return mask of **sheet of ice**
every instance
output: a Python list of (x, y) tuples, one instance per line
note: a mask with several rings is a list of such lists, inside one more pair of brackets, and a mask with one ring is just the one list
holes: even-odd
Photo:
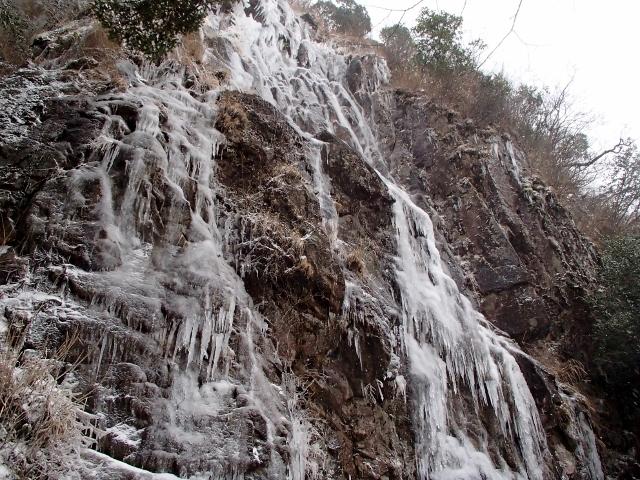
[(576, 393), (566, 392), (561, 389), (560, 391), (564, 404), (568, 407), (569, 421), (568, 431), (577, 444), (574, 453), (578, 462), (578, 472), (582, 478), (589, 480), (604, 480), (604, 475), (600, 459), (597, 448), (596, 438), (588, 418), (584, 412), (584, 406), (579, 408), (580, 395)]
[(12, 480), (16, 478), (16, 477), (10, 469), (5, 465), (3, 465), (0, 461), (0, 480)]

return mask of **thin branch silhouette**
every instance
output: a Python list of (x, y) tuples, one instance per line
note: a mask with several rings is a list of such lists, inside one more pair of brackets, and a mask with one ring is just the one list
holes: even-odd
[(485, 58), (477, 67), (479, 70), (486, 62), (504, 42), (513, 32), (514, 34), (516, 22), (524, 0), (519, 0), (518, 6), (514, 15), (512, 24), (510, 29), (498, 43), (489, 53)]

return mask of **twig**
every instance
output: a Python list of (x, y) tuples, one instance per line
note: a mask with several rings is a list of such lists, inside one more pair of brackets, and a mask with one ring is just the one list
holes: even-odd
[(467, 5), (467, 0), (464, 0), (463, 6), (458, 16), (462, 18)]
[(386, 7), (375, 6), (375, 5), (370, 6), (370, 8), (376, 8), (382, 10), (384, 10), (390, 12), (401, 12), (406, 13), (411, 10), (415, 8), (426, 0), (419, 0), (418, 2), (411, 6), (405, 9), (394, 9)]
[(486, 62), (504, 42), (510, 35), (514, 32), (517, 19), (524, 0), (520, 0), (518, 6), (514, 15), (512, 24), (510, 29), (498, 43), (489, 53), (485, 58), (477, 67), (479, 70)]
[(394, 9), (372, 5), (370, 8), (375, 8), (389, 12), (389, 13), (385, 19), (386, 20), (391, 13), (398, 12), (403, 12), (400, 18), (396, 24), (394, 29), (392, 33), (390, 34), (390, 38), (396, 35), (397, 31), (401, 25), (402, 22), (407, 13), (421, 4), (426, 0), (420, 0), (416, 2), (416, 3), (409, 7), (404, 9)]

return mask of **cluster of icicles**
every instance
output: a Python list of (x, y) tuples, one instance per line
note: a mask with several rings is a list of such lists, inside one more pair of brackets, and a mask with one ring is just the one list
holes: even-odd
[[(393, 210), (397, 251), (395, 274), (401, 295), (402, 328), (398, 340), (398, 356), (407, 360), (413, 395), (410, 401), (416, 440), (416, 468), (420, 479), (542, 479), (546, 440), (534, 402), (512, 353), (514, 345), (493, 331), (443, 270), (429, 217), (388, 174), (371, 115), (367, 115), (346, 86), (347, 61), (329, 46), (312, 41), (308, 26), (295, 15), (285, 0), (259, 0), (257, 10), (259, 20), (247, 15), (240, 1), (231, 13), (208, 18), (202, 35), (226, 37), (231, 47), (222, 60), (231, 73), (225, 87), (255, 93), (278, 108), (307, 142), (308, 159), (313, 170), (316, 192), (328, 235), (339, 249), (336, 211), (319, 157), (322, 144), (313, 137), (322, 130), (348, 132), (351, 146), (378, 172), (394, 201)], [(246, 343), (263, 328), (263, 322), (253, 308), (239, 276), (225, 259), (226, 230), (219, 226), (215, 196), (215, 170), (211, 160), (225, 139), (214, 127), (216, 91), (210, 93), (208, 104), (192, 97), (182, 85), (181, 74), (169, 75), (151, 68), (131, 73), (132, 85), (122, 97), (141, 106), (133, 142), (145, 147), (128, 167), (128, 183), (120, 208), (115, 210), (109, 195), (104, 196), (102, 216), (111, 236), (128, 253), (121, 269), (101, 274), (105, 282), (152, 297), (168, 298), (185, 288), (198, 290), (188, 301), (177, 295), (173, 307), (185, 321), (164, 330), (157, 340), (170, 347), (169, 356), (186, 349), (189, 363), (205, 369), (209, 378), (224, 376), (224, 356), (235, 319), (244, 317)], [(139, 193), (152, 184), (150, 175), (161, 170), (173, 191), (174, 204), (185, 200), (185, 185), (196, 179), (195, 203), (191, 208), (189, 243), (164, 259), (153, 258), (139, 232), (150, 220), (149, 206)], [(488, 406), (501, 435), (515, 446), (516, 456), (509, 464), (490, 452), (491, 439), (486, 431), (469, 435), (465, 427), (468, 419), (477, 419)], [(304, 480), (308, 437), (303, 420), (294, 423), (290, 479)], [(84, 174), (100, 178), (104, 192), (111, 192), (109, 170), (120, 149), (128, 147), (106, 136), (103, 140), (104, 158), (100, 167)], [(384, 62), (378, 62), (377, 73), (369, 83), (372, 90), (389, 79)], [(262, 388), (270, 383), (260, 379), (260, 360), (255, 357), (251, 385)], [(160, 117), (169, 136), (167, 153), (154, 139), (161, 134)], [(301, 68), (294, 55), (303, 47), (309, 63)], [(357, 305), (358, 288), (349, 288), (346, 302)], [(184, 279), (184, 285), (173, 285), (171, 290), (152, 292), (177, 279)], [(168, 225), (164, 235), (180, 235), (179, 227)], [(463, 390), (468, 410), (459, 408)], [(165, 243), (178, 244), (173, 238)], [(115, 127), (107, 124), (105, 132)]]

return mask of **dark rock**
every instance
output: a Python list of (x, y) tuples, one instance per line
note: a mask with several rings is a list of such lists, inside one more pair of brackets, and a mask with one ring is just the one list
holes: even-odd
[(347, 81), (349, 89), (353, 93), (357, 93), (362, 87), (363, 77), (364, 73), (361, 59), (355, 57), (349, 64), (347, 70)]
[(299, 48), (296, 57), (299, 66), (305, 68), (309, 68), (310, 66), (309, 54), (307, 46), (303, 43), (302, 43)]
[(84, 57), (72, 60), (65, 65), (63, 69), (72, 70), (81, 70), (94, 68), (100, 65), (98, 61), (91, 57)]
[(4, 253), (0, 254), (0, 285), (11, 283), (15, 283), (25, 278), (29, 271), (29, 263), (28, 258), (18, 257), (13, 249), (7, 249)]
[(315, 29), (319, 28), (316, 22), (312, 16), (308, 13), (304, 13), (300, 18), (307, 23), (314, 29)]
[[(479, 304), (489, 320), (519, 340), (529, 343), (545, 338), (549, 334), (565, 328), (588, 330), (589, 318), (584, 318), (575, 300), (570, 300), (559, 311), (560, 299), (575, 298), (569, 277), (579, 277), (583, 287), (588, 288), (595, 268), (595, 249), (578, 231), (566, 211), (559, 210), (548, 189), (537, 179), (530, 180), (522, 174), (518, 179), (513, 171), (511, 153), (520, 154), (502, 138), (489, 131), (482, 131), (469, 122), (459, 121), (457, 114), (430, 103), (419, 95), (398, 91), (394, 95), (395, 108), (392, 127), (396, 135), (388, 138), (393, 151), (411, 153), (408, 157), (391, 154), (398, 162), (393, 168), (418, 190), (429, 191), (432, 207), (446, 220), (438, 225), (439, 232), (465, 267), (466, 274), (459, 286), (476, 296)], [(532, 206), (523, 193), (531, 182), (545, 195), (535, 195), (540, 203)], [(553, 247), (554, 241), (548, 239), (561, 239), (561, 249)], [(558, 327), (560, 317), (566, 325)]]

